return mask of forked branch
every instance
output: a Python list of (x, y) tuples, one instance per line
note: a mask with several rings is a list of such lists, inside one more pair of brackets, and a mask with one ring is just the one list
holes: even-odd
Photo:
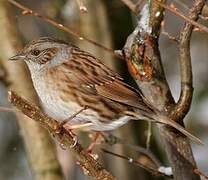
[[(177, 115), (178, 119), (183, 119), (183, 118), (188, 112), (190, 108), (191, 103), (193, 94), (193, 90), (192, 69), (191, 61), (190, 48), (190, 41), (194, 26), (191, 22), (186, 22), (185, 25), (181, 31), (180, 35), (179, 46), (179, 55), (181, 78), (181, 91), (179, 100), (175, 107), (174, 114)], [(192, 8), (190, 10), (188, 18), (195, 22), (198, 19), (201, 12), (204, 6), (205, 2), (205, 0), (199, 0), (197, 1), (196, 1)]]

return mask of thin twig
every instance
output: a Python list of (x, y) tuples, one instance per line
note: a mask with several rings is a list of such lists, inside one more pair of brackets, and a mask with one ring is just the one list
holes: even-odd
[(26, 15), (30, 14), (31, 15), (37, 17), (50, 24), (76, 37), (80, 40), (85, 40), (85, 41), (90, 43), (110, 53), (114, 55), (114, 50), (113, 50), (102, 45), (84, 36), (83, 36), (77, 32), (74, 31), (68, 27), (67, 27), (62, 24), (57, 22), (50, 18), (46, 16), (44, 16), (33, 10), (19, 3), (14, 0), (8, 0), (8, 2), (9, 2), (15, 6), (22, 10), (22, 15)]
[(150, 159), (151, 159), (152, 163), (153, 161), (155, 165), (160, 166), (161, 164), (161, 163), (158, 159), (150, 150), (140, 146), (132, 144), (126, 143), (128, 142), (124, 139), (122, 139), (112, 134), (108, 134), (108, 136), (104, 136), (105, 142), (103, 143), (105, 143), (112, 146), (113, 145), (120, 144), (129, 148), (131, 148), (131, 149), (144, 155)]
[(181, 12), (177, 11), (176, 10), (176, 9), (169, 7), (169, 6), (162, 3), (157, 0), (154, 0), (154, 2), (155, 2), (162, 7), (168, 10), (178, 16), (182, 18), (187, 22), (188, 22), (193, 25), (199, 28), (203, 31), (208, 33), (208, 28), (205, 26), (201, 24), (196, 22), (195, 20), (191, 19), (188, 17), (182, 14)]
[(150, 166), (148, 166), (138, 161), (133, 159), (133, 158), (118, 154), (107, 150), (102, 148), (102, 151), (108, 154), (121, 158), (126, 160), (130, 163), (140, 167), (146, 170), (156, 176), (162, 176), (170, 178), (174, 178), (172, 177), (174, 176), (165, 174)]
[(64, 128), (63, 129), (60, 133), (57, 133), (57, 129), (61, 128), (60, 127), (60, 123), (56, 120), (49, 117), (43, 113), (42, 113), (38, 107), (31, 104), (27, 101), (19, 96), (14, 92), (10, 90), (9, 95), (9, 101), (24, 114), (29, 117), (33, 120), (40, 124), (50, 132), (53, 133), (54, 137), (60, 144), (64, 145), (64, 147), (68, 147), (75, 156), (78, 162), (83, 169), (85, 173), (86, 174), (95, 178), (96, 179), (105, 179), (110, 180), (115, 179), (112, 175), (99, 164), (93, 157), (86, 153), (79, 143), (75, 144), (74, 139), (74, 138), (69, 131)]
[[(176, 4), (177, 3), (184, 8), (184, 9), (189, 10), (189, 8), (185, 3), (180, 0), (175, 0)], [(200, 18), (203, 20), (208, 20), (208, 17), (206, 17), (200, 14), (199, 17)]]

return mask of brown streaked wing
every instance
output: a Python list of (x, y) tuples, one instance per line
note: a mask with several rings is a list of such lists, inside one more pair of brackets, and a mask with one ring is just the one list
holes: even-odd
[(90, 88), (92, 92), (96, 93), (101, 96), (120, 103), (135, 107), (139, 109), (144, 110), (150, 109), (144, 101), (141, 93), (130, 86), (126, 84), (121, 80), (123, 80), (120, 76), (105, 65), (98, 59), (86, 52), (81, 50), (76, 47), (72, 47), (72, 58), (68, 61), (62, 64), (63, 70), (66, 74), (66, 70), (69, 72), (68, 77), (76, 83), (80, 85), (80, 89), (85, 87)]
[(113, 82), (104, 84), (102, 85), (96, 85), (95, 88), (98, 94), (102, 96), (118, 102), (134, 107), (139, 108), (137, 109), (145, 110), (149, 109), (147, 105), (144, 101), (141, 94), (123, 82), (118, 80), (114, 80)]

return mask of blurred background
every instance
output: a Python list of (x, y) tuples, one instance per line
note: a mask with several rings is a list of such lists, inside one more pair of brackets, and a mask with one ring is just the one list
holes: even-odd
[[(80, 13), (76, 0), (19, 0), (19, 2), (37, 11), (41, 14), (48, 16), (56, 21), (61, 23), (80, 33), (84, 36), (112, 49), (122, 49), (129, 34), (133, 31), (136, 21), (135, 17), (125, 5), (119, 0), (86, 0), (85, 4), (88, 10), (88, 13)], [(64, 32), (39, 19), (29, 15), (23, 16), (20, 10), (5, 3), (0, 8), (0, 29), (4, 28), (5, 16), (4, 11), (9, 16), (13, 17), (13, 21), (5, 20), (10, 24), (10, 28), (17, 30), (18, 40), (24, 45), (29, 41), (42, 36), (52, 36), (73, 43), (83, 49), (90, 52), (97, 57), (102, 59), (107, 65), (122, 75), (128, 84), (135, 85), (128, 73), (125, 62), (114, 57), (109, 53), (100, 48)], [(194, 84), (194, 97), (190, 112), (185, 119), (186, 128), (208, 145), (207, 132), (208, 134), (208, 69), (208, 34), (200, 32), (194, 32), (191, 42), (191, 53), (193, 66)], [(33, 174), (30, 169), (30, 161), (28, 161), (24, 144), (22, 137), (24, 133), (20, 130), (15, 114), (8, 112), (0, 112), (0, 179), (11, 180), (30, 180), (34, 179)], [(99, 151), (101, 146), (111, 151), (138, 159), (142, 159), (141, 154), (128, 146), (116, 144), (112, 146), (106, 145), (98, 145), (95, 149), (95, 153), (98, 153), (104, 166), (109, 170), (117, 177), (122, 180), (129, 179), (137, 179), (134, 177), (140, 177), (140, 179), (166, 179), (164, 178), (157, 178), (139, 167), (131, 164), (126, 161)], [(164, 67), (171, 90), (176, 101), (178, 100), (180, 92), (180, 78), (178, 60), (178, 48), (175, 42), (170, 40), (167, 36), (161, 35), (159, 44)], [(147, 132), (147, 122), (131, 122), (113, 133), (128, 143), (138, 145), (145, 147)], [(67, 150), (62, 150), (58, 144), (57, 149), (58, 157), (64, 173), (67, 180), (72, 179), (89, 179), (82, 172)], [(156, 128), (153, 128), (153, 135), (150, 145), (150, 149), (159, 160), (163, 166), (169, 166), (165, 152)], [(166, 11), (164, 30), (174, 36), (178, 35), (183, 22), (180, 18)], [(8, 82), (4, 78), (7, 74), (1, 62), (8, 61), (0, 56), (0, 105), (6, 107), (10, 106), (7, 100)], [(203, 147), (192, 144), (193, 152), (199, 169), (208, 173), (208, 168), (207, 147)], [(182, 12), (186, 13), (192, 1), (176, 0), (172, 1)], [(80, 133), (80, 141), (86, 148), (89, 142), (89, 138), (87, 133)], [(1, 45), (0, 50), (4, 45), (4, 51), (6, 45), (7, 37), (0, 36)], [(200, 22), (206, 24), (202, 19)], [(24, 92), (20, 95), (24, 97)]]

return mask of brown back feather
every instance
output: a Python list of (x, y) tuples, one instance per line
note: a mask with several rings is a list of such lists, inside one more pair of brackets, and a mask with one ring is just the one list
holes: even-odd
[[(138, 110), (142, 112), (153, 112), (153, 110), (149, 107), (142, 94), (142, 93), (136, 90), (130, 86), (124, 83), (122, 78), (116, 73), (106, 66), (96, 58), (87, 52), (83, 51), (76, 47), (73, 47), (71, 52), (72, 54), (72, 58), (60, 65), (55, 67), (56, 71), (62, 73), (62, 77), (65, 82), (72, 84), (76, 84), (76, 88), (67, 86), (61, 88), (70, 91), (68, 94), (73, 91), (76, 91), (77, 100), (81, 105), (85, 105), (93, 109), (98, 110), (99, 105), (101, 110), (106, 108), (106, 112), (104, 116), (119, 116), (127, 110), (136, 108)], [(91, 101), (94, 103), (89, 103), (87, 99)], [(95, 102), (100, 104), (100, 105), (95, 104)]]

